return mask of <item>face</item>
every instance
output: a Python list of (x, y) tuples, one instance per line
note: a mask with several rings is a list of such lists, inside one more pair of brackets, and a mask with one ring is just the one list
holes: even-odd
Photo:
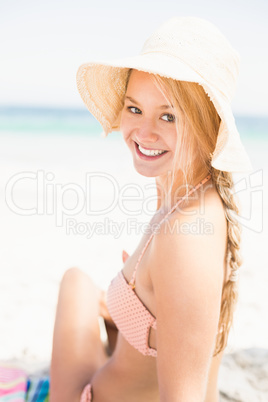
[(174, 111), (166, 98), (153, 82), (152, 77), (149, 73), (133, 70), (130, 77), (125, 97), (121, 118), (121, 124), (120, 128), (124, 139), (132, 154), (135, 168), (139, 174), (149, 177), (155, 177), (163, 175), (172, 170), (172, 164), (175, 153), (177, 137), (176, 125)]

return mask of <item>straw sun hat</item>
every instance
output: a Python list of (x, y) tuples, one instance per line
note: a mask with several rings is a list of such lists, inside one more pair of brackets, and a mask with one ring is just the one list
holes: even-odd
[(120, 119), (128, 72), (130, 68), (171, 78), (176, 80), (194, 82), (200, 84), (212, 101), (221, 119), (220, 126), (215, 149), (212, 155), (211, 165), (219, 170), (234, 172), (247, 172), (253, 170), (247, 154), (241, 142), (236, 126), (230, 103), (234, 94), (239, 68), (239, 56), (226, 39), (216, 27), (208, 21), (193, 17), (174, 17), (163, 24), (147, 39), (139, 55), (122, 59), (87, 63), (80, 66), (77, 75), (77, 82), (78, 90), (84, 102), (89, 110), (102, 125), (105, 135), (113, 131), (119, 131)]

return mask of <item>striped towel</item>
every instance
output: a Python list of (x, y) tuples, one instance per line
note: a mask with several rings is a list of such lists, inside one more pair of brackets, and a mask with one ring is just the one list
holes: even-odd
[(25, 402), (27, 383), (27, 374), (23, 370), (10, 367), (0, 367), (0, 402)]
[(48, 402), (49, 400), (49, 395), (48, 397), (49, 391), (49, 377), (43, 377), (41, 378), (32, 378), (28, 379), (27, 390), (26, 402)]

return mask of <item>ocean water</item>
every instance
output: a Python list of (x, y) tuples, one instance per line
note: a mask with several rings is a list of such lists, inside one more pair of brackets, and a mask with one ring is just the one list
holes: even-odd
[[(1, 244), (0, 261), (0, 345), (7, 345), (0, 350), (0, 359), (12, 358), (49, 359), (51, 348), (52, 330), (59, 283), (64, 271), (71, 266), (78, 266), (90, 275), (100, 287), (106, 289), (112, 278), (122, 266), (121, 254), (123, 249), (130, 253), (134, 251), (156, 207), (156, 196), (153, 178), (142, 177), (135, 170), (128, 150), (119, 133), (113, 133), (103, 140), (101, 136), (102, 128), (87, 110), (0, 107), (0, 240)], [(240, 297), (234, 328), (230, 338), (230, 348), (263, 347), (268, 348), (267, 296), (268, 276), (267, 238), (268, 212), (268, 160), (267, 156), (268, 134), (268, 117), (235, 116), (242, 141), (250, 157), (253, 167), (252, 173), (244, 175), (234, 174), (236, 190), (241, 202), (241, 222), (243, 226), (242, 242), (243, 264), (241, 268)]]
[[(0, 132), (6, 132), (33, 133), (37, 134), (46, 133), (59, 133), (65, 135), (75, 134), (98, 135), (102, 130), (101, 126), (85, 108), (77, 109), (46, 108), (30, 107), (9, 107), (0, 106)], [(246, 116), (239, 115), (235, 116), (238, 129), (240, 133), (242, 140), (251, 139), (255, 139), (264, 140), (268, 139), (268, 116)]]
[(75, 133), (78, 134), (89, 134), (93, 135), (100, 130), (100, 126), (96, 120), (85, 110), (81, 109), (66, 109), (23, 107), (0, 107), (0, 131), (5, 132), (33, 133), (37, 134), (46, 133), (46, 134), (53, 133), (60, 133), (66, 135)]

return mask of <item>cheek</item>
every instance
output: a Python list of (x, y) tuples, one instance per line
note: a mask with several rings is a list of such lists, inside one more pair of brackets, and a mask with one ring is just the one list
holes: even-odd
[(176, 129), (172, 129), (166, 136), (166, 140), (167, 144), (172, 151), (175, 152), (177, 145), (177, 133)]
[(177, 147), (177, 133), (175, 133), (172, 139), (172, 144), (174, 151), (174, 153)]

